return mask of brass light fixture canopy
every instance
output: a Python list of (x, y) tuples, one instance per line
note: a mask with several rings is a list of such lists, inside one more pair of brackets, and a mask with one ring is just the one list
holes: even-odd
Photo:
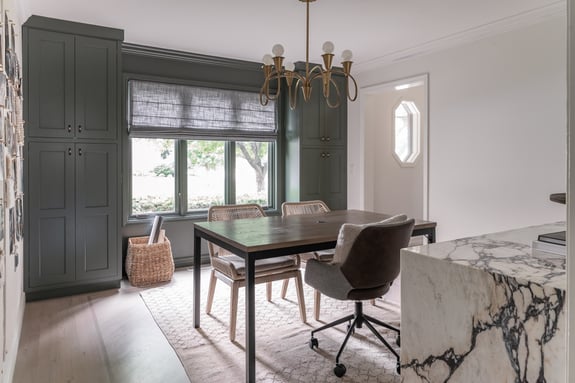
[[(322, 79), (322, 93), (329, 108), (338, 108), (341, 104), (341, 93), (332, 75), (337, 74), (345, 77), (346, 96), (351, 101), (355, 101), (357, 97), (357, 82), (351, 74), (352, 59), (352, 53), (349, 49), (342, 52), (342, 68), (332, 68), (334, 44), (327, 40), (323, 45), (324, 54), (322, 54), (323, 66), (315, 65), (310, 68), (309, 57), (309, 4), (317, 0), (298, 0), (306, 4), (306, 50), (305, 73), (296, 73), (294, 63), (284, 62), (284, 47), (277, 43), (272, 49), (273, 56), (268, 54), (264, 55), (262, 67), (265, 79), (260, 92), (260, 101), (261, 105), (267, 105), (269, 101), (277, 99), (280, 95), (282, 79), (285, 79), (288, 89), (289, 105), (292, 110), (296, 108), (298, 88), (300, 88), (305, 102), (309, 101), (312, 91), (312, 81), (316, 79)], [(270, 94), (270, 82), (276, 80), (277, 88), (275, 94)], [(353, 96), (350, 90), (350, 83), (354, 85)], [(330, 97), (335, 91), (335, 101)]]

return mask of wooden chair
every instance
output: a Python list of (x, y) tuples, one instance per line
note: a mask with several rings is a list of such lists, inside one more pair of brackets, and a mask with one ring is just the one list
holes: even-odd
[[(235, 341), (238, 297), (238, 289), (245, 286), (245, 263), (243, 259), (218, 246), (208, 242), (208, 247), (212, 269), (210, 278), (206, 311), (208, 315), (211, 311), (216, 284), (218, 279), (231, 286), (230, 313), (230, 328), (229, 337), (231, 341)], [(255, 261), (255, 284), (267, 282), (267, 300), (271, 302), (271, 281), (295, 278), (300, 315), (302, 322), (306, 323), (306, 314), (299, 258), (291, 256), (282, 256), (259, 260)], [(211, 206), (208, 211), (208, 221), (220, 221), (264, 217), (265, 213), (259, 204), (244, 204), (242, 205), (227, 205)]]
[[(330, 211), (329, 207), (321, 200), (310, 200), (312, 201), (292, 202), (284, 202), (282, 205), (282, 216), (310, 214), (318, 214), (325, 213)], [(306, 261), (309, 259), (314, 259), (321, 262), (330, 262), (333, 260), (334, 250), (330, 250), (298, 254), (300, 261)], [(320, 309), (321, 293), (316, 289), (314, 293), (314, 319), (319, 320)], [(290, 280), (285, 280), (282, 287), (281, 297), (285, 298), (289, 281)]]

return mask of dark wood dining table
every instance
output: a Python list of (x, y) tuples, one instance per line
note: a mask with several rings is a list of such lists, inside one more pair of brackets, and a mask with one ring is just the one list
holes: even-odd
[[(260, 218), (194, 223), (194, 266), (193, 303), (194, 316), (193, 323), (195, 328), (200, 328), (201, 276), (200, 270), (201, 256), (201, 238), (210, 241), (244, 259), (246, 276), (245, 292), (246, 338), (245, 344), (246, 364), (246, 382), (255, 382), (255, 285), (254, 281), (256, 260), (286, 255), (329, 249), (335, 247), (340, 227), (343, 223), (363, 224), (377, 222), (390, 217), (392, 215), (356, 210), (339, 210), (319, 214), (286, 216), (271, 216)], [(416, 220), (412, 236), (426, 236), (431, 244), (435, 241), (435, 233), (436, 223), (431, 221)]]

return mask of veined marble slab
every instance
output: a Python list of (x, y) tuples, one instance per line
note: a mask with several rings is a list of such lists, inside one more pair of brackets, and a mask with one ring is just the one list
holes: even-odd
[(401, 348), (402, 382), (445, 382), (484, 383), (565, 382), (566, 290), (565, 256), (532, 252), (531, 245), (539, 234), (565, 230), (565, 223), (556, 223), (414, 247), (402, 250), (401, 262), (402, 340)]

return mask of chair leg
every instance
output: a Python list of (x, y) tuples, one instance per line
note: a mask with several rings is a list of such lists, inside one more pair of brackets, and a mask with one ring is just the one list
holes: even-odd
[(266, 297), (268, 302), (271, 302), (272, 298), (272, 282), (267, 282), (266, 285)]
[(235, 341), (236, 331), (237, 313), (238, 299), (239, 285), (237, 282), (233, 282), (231, 286), (230, 310), (230, 324), (229, 335), (230, 341)]
[[(313, 330), (311, 332), (312, 337), (317, 332), (319, 332), (325, 330), (325, 329), (333, 327), (342, 323), (347, 322), (355, 318), (355, 314), (351, 314), (345, 317), (344, 317)], [(349, 327), (352, 328), (354, 327)]]
[(371, 322), (379, 325), (386, 328), (394, 331), (398, 333), (399, 335), (400, 331), (398, 328), (397, 328), (393, 326), (379, 320), (368, 315), (363, 314), (365, 315), (364, 316), (367, 320)]
[(340, 364), (339, 363), (339, 359), (350, 337), (354, 332), (355, 327), (357, 322), (362, 320), (362, 316), (356, 316), (351, 324), (348, 329), (344, 340), (340, 348), (336, 357), (336, 365)]
[(321, 294), (321, 293), (318, 289), (314, 290), (314, 317), (316, 321), (319, 321), (320, 314)]
[(303, 285), (302, 281), (301, 272), (298, 271), (298, 273), (296, 277), (296, 288), (299, 307), (300, 315), (302, 322), (305, 323), (307, 322), (306, 311), (304, 295), (303, 290)]
[(398, 365), (399, 367), (400, 357), (399, 355), (390, 345), (381, 335), (373, 326), (369, 321), (370, 320), (363, 320), (366, 325), (377, 338), (393, 353), (397, 360)]
[(287, 290), (289, 283), (289, 279), (285, 279), (283, 282), (281, 293), (281, 298), (284, 299), (285, 299), (287, 291)]
[(371, 304), (374, 306), (376, 306), (376, 300), (375, 299), (371, 299)]
[(208, 293), (206, 308), (206, 314), (210, 314), (212, 307), (214, 295), (217, 279), (215, 276), (215, 270), (211, 270)]

